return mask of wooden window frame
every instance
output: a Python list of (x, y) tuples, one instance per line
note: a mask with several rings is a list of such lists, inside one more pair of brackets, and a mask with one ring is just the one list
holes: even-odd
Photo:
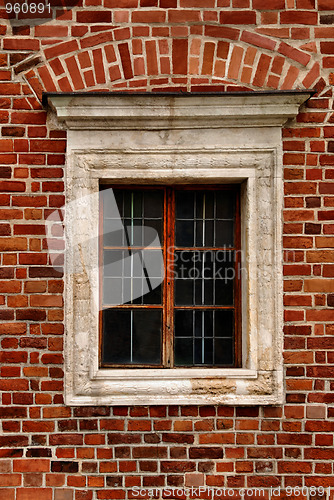
[[(234, 215), (235, 226), (234, 231), (234, 247), (190, 247), (196, 250), (222, 250), (235, 251), (234, 268), (241, 270), (241, 260), (240, 256), (241, 244), (240, 198), (240, 186), (236, 184), (218, 184), (201, 187), (195, 184), (189, 185), (174, 185), (170, 186), (158, 185), (118, 185), (100, 184), (100, 192), (105, 189), (142, 190), (158, 189), (163, 191), (163, 241), (162, 245), (164, 260), (165, 277), (163, 281), (161, 305), (134, 304), (128, 305), (116, 305), (117, 309), (161, 309), (162, 313), (161, 354), (161, 364), (113, 363), (103, 362), (102, 358), (103, 340), (103, 286), (103, 252), (104, 248), (103, 241), (103, 207), (102, 196), (100, 197), (99, 224), (99, 351), (99, 367), (104, 368), (187, 368), (237, 368), (241, 366), (242, 359), (241, 324), (241, 283), (240, 272), (235, 272), (233, 296), (233, 306), (213, 305), (200, 306), (196, 305), (182, 306), (175, 306), (174, 301), (175, 282), (173, 274), (173, 260), (169, 249), (173, 248), (173, 258), (175, 250), (184, 251), (189, 248), (175, 246), (175, 192), (181, 190), (196, 191), (194, 190), (230, 191), (234, 192), (236, 203)], [(195, 310), (208, 309), (213, 310), (234, 309), (233, 364), (225, 364), (180, 365), (174, 366), (174, 315), (175, 309), (188, 309)]]

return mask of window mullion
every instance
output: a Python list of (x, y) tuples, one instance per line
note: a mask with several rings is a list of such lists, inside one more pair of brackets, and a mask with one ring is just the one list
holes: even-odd
[(163, 334), (164, 334), (163, 351), (164, 356), (163, 361), (164, 366), (169, 368), (174, 366), (174, 281), (173, 274), (175, 238), (174, 234), (175, 216), (175, 198), (173, 190), (167, 187), (165, 195), (165, 207), (164, 211), (165, 221), (164, 226), (165, 240), (165, 267), (164, 296), (164, 303)]

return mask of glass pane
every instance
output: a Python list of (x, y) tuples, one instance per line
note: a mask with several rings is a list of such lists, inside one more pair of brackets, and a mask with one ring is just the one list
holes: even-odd
[(175, 282), (175, 304), (178, 305), (193, 305), (193, 288), (194, 284), (193, 280), (180, 279), (176, 279)]
[(213, 345), (214, 339), (209, 339), (201, 338), (203, 339), (195, 338), (195, 356), (194, 365), (213, 365)]
[(108, 246), (115, 247), (123, 246), (127, 243), (125, 241), (124, 228), (121, 219), (106, 219), (105, 217), (103, 227), (103, 242), (104, 246)]
[(219, 219), (233, 219), (235, 211), (235, 200), (236, 196), (234, 192), (221, 190), (216, 192), (216, 217)]
[(193, 338), (176, 338), (175, 341), (175, 361), (174, 359), (175, 366), (188, 366), (193, 365)]
[(103, 283), (103, 305), (118, 305), (123, 304), (123, 282), (122, 278), (115, 278), (105, 277)]
[(143, 224), (142, 219), (138, 219), (132, 218), (134, 219), (124, 219), (124, 224), (126, 235), (125, 233), (126, 239), (126, 245), (131, 246), (143, 246)]
[(161, 311), (156, 309), (154, 310), (138, 310), (133, 312), (133, 362), (137, 364), (160, 364), (161, 350)]
[(215, 316), (214, 327), (214, 335), (216, 338), (221, 337), (232, 338), (234, 334), (234, 311), (231, 309), (221, 309), (214, 312)]
[(216, 263), (216, 275), (217, 279), (215, 281), (215, 305), (233, 305), (234, 301), (234, 287), (235, 271), (233, 263)]
[(107, 189), (100, 192), (103, 199), (104, 215), (104, 224), (103, 229), (105, 246), (146, 246), (151, 245), (158, 246), (162, 239), (163, 235), (162, 228), (163, 210), (164, 190), (135, 190)]
[(215, 339), (214, 346), (214, 360), (216, 365), (233, 365), (233, 344), (232, 340), (226, 339)]
[(142, 192), (144, 193), (143, 200), (144, 208), (143, 213), (145, 218), (150, 218), (148, 219), (157, 218), (161, 218), (163, 213), (163, 204), (164, 194), (162, 190), (147, 190)]
[[(143, 226), (144, 224), (143, 235), (143, 246), (156, 246), (160, 243), (161, 245), (163, 242), (162, 219), (144, 219)], [(159, 237), (159, 241), (157, 240), (157, 236)]]
[(104, 250), (104, 264), (103, 301), (104, 305), (133, 303), (140, 304), (160, 304), (162, 299), (161, 292), (161, 284), (164, 278), (163, 257), (160, 250), (144, 250), (134, 251), (131, 253), (127, 250)]
[(230, 247), (234, 246), (234, 221), (219, 220), (215, 220), (215, 246), (220, 247)]
[(124, 190), (124, 217), (131, 218), (142, 218), (142, 190)]
[(159, 365), (161, 362), (160, 358), (161, 346), (161, 310), (123, 310), (110, 308), (103, 311), (103, 352), (102, 359), (103, 363), (122, 364), (148, 364)]
[(175, 227), (175, 241), (177, 247), (193, 247), (194, 243), (194, 221), (180, 220), (176, 220)]
[(131, 354), (131, 311), (115, 309), (107, 309), (102, 311), (103, 323), (103, 337), (102, 360), (103, 363), (108, 363), (121, 364), (130, 362)]
[[(234, 313), (233, 310), (220, 309), (216, 310), (200, 309), (202, 310), (175, 310), (175, 363), (179, 366), (194, 366), (207, 365), (212, 366), (219, 364), (229, 365), (233, 364)], [(191, 349), (190, 353), (186, 353), (186, 348)], [(228, 349), (227, 354), (223, 349)]]
[(175, 197), (175, 201), (176, 219), (194, 219), (194, 205), (195, 193), (192, 191), (181, 190), (183, 191), (176, 191)]
[(111, 188), (101, 190), (101, 194), (103, 201), (103, 213), (105, 218), (110, 218), (119, 219), (123, 214), (123, 195), (122, 191), (113, 189)]
[(183, 251), (175, 252), (174, 265), (175, 289), (175, 305), (192, 305), (194, 302), (193, 291), (194, 283), (193, 279), (195, 276), (196, 269), (195, 268), (195, 252)]
[(196, 218), (201, 219), (210, 219), (214, 218), (214, 199), (215, 193), (212, 191), (206, 190), (208, 191), (196, 191)]
[(155, 304), (157, 305), (162, 303), (162, 288), (161, 284), (144, 295), (143, 296), (142, 300), (142, 304)]
[(193, 323), (194, 311), (188, 310), (175, 310), (175, 337), (186, 337), (193, 336)]
[(103, 273), (105, 277), (121, 277), (124, 273), (124, 259), (128, 256), (128, 252), (124, 250), (105, 250), (103, 253), (103, 267), (104, 265)]

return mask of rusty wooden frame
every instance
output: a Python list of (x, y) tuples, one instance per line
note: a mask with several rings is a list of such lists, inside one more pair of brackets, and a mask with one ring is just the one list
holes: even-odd
[[(114, 306), (120, 309), (161, 309), (162, 315), (161, 364), (114, 364), (102, 362), (103, 330), (102, 304), (103, 290), (103, 233), (103, 208), (102, 197), (100, 197), (99, 238), (99, 367), (104, 368), (174, 368), (174, 311), (175, 307), (174, 300), (173, 258), (170, 258), (170, 249), (173, 248), (173, 257), (175, 250), (187, 250), (188, 247), (175, 247), (175, 190), (210, 190), (221, 191), (226, 190), (234, 192), (236, 201), (235, 212), (234, 247), (189, 247), (190, 250), (223, 250), (236, 251), (236, 257), (234, 261), (235, 276), (234, 283), (234, 306), (203, 305), (177, 306), (177, 309), (205, 310), (220, 310), (225, 309), (234, 310), (234, 362), (233, 367), (241, 367), (242, 360), (241, 337), (241, 278), (239, 274), (241, 267), (241, 258), (240, 254), (241, 246), (240, 195), (240, 185), (233, 184), (223, 185), (177, 185), (173, 186), (153, 185), (120, 185), (100, 184), (100, 191), (108, 188), (145, 190), (154, 189), (164, 190), (163, 205), (163, 249), (165, 272), (166, 273), (162, 288), (162, 299), (161, 304), (125, 304)], [(219, 368), (230, 365), (203, 365), (188, 366), (184, 368), (215, 367)]]

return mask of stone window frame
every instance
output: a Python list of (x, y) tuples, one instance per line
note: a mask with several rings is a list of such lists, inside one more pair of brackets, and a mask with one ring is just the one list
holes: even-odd
[[(175, 95), (90, 93), (46, 94), (43, 99), (50, 106), (50, 120), (53, 111), (68, 130), (66, 178), (65, 232), (66, 236), (65, 273), (65, 404), (71, 405), (243, 404), (281, 404), (284, 398), (283, 381), (283, 320), (282, 225), (283, 191), (282, 126), (297, 115), (300, 106), (312, 95), (312, 91), (274, 91), (268, 92)], [(99, 211), (98, 194), (100, 181), (116, 184), (241, 183), (241, 226), (242, 266), (245, 272), (242, 281), (242, 368), (237, 368), (108, 369), (99, 367), (98, 322), (98, 215)], [(83, 247), (80, 242), (84, 240), (90, 242)], [(84, 203), (75, 201), (83, 196)]]

